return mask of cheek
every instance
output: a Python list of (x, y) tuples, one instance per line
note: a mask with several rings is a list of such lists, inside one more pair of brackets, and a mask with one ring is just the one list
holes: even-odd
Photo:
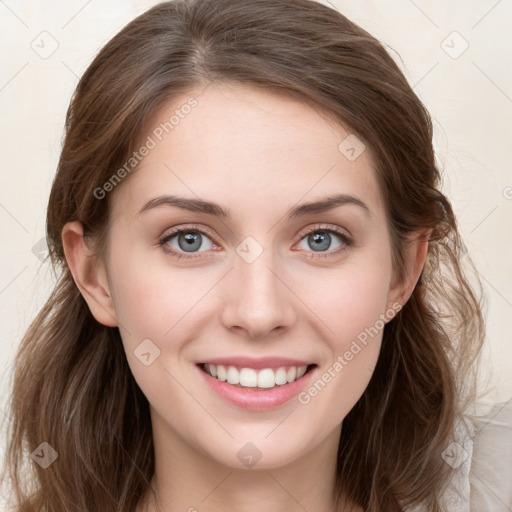
[(379, 356), (382, 338), (382, 332), (386, 321), (392, 318), (394, 312), (387, 308), (387, 301), (391, 271), (390, 261), (384, 257), (379, 262), (372, 258), (362, 258), (349, 265), (340, 268), (339, 272), (316, 280), (316, 286), (307, 286), (307, 304), (320, 318), (319, 325), (329, 346), (328, 358), (324, 360), (315, 381), (299, 398), (299, 402), (315, 411), (314, 418), (329, 418), (332, 425), (339, 423), (348, 413), (359, 399), (369, 383)]
[(185, 269), (175, 269), (170, 271), (163, 261), (160, 255), (152, 254), (149, 258), (147, 252), (133, 250), (130, 254), (120, 257), (121, 248), (116, 255), (112, 254), (112, 267), (114, 303), (119, 320), (131, 337), (137, 337), (161, 339), (181, 320), (206, 291), (210, 280), (206, 274)]
[[(197, 305), (198, 301), (208, 288), (208, 281), (203, 283), (188, 279), (186, 273), (173, 272), (171, 277), (165, 275), (165, 269), (143, 264), (144, 259), (138, 260), (134, 257), (126, 260), (115, 271), (115, 305), (120, 327), (121, 336), (128, 363), (139, 386), (152, 404), (157, 404), (162, 400), (161, 391), (173, 385), (173, 378), (164, 370), (172, 368), (179, 356), (180, 351), (190, 335), (191, 323), (202, 304)], [(180, 393), (179, 386), (173, 392)]]
[(364, 330), (373, 326), (386, 309), (389, 288), (390, 274), (387, 270), (386, 262), (373, 263), (361, 261), (356, 263), (340, 267), (339, 271), (326, 273), (322, 275), (314, 274), (310, 281), (304, 283), (302, 294), (311, 310), (316, 313), (324, 327), (326, 335), (339, 350), (343, 349), (348, 342), (359, 335)]

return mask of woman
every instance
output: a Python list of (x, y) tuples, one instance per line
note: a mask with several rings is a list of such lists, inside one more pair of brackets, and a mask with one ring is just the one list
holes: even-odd
[[(332, 9), (310, 0), (198, 0), (160, 3), (128, 25), (105, 46), (82, 77), (68, 110), (65, 141), (48, 205), (47, 235), (52, 261), (61, 270), (55, 290), (25, 336), (17, 357), (12, 403), (13, 423), (7, 463), (21, 511), (98, 511), (253, 510), (364, 511), (443, 510), (443, 496), (454, 471), (446, 453), (474, 395), (474, 371), (483, 336), (482, 308), (459, 263), (462, 244), (450, 203), (439, 190), (440, 174), (435, 164), (430, 117), (396, 65), (376, 39)], [(37, 487), (28, 491), (19, 465), (29, 459)]]

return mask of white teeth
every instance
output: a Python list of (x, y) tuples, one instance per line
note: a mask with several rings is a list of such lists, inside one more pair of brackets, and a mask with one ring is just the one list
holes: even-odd
[(248, 368), (242, 368), (239, 374), (239, 382), (241, 386), (248, 387), (257, 387), (258, 383), (258, 375), (256, 370)]
[(307, 368), (306, 366), (302, 366), (297, 368), (297, 372), (296, 377), (297, 379), (301, 377), (306, 373)]
[(287, 373), (285, 368), (281, 367), (276, 371), (275, 376), (275, 383), (278, 385), (282, 385), (287, 383)]
[(230, 384), (234, 385), (238, 384), (243, 387), (256, 387), (264, 389), (274, 388), (277, 385), (283, 385), (294, 381), (302, 377), (307, 372), (307, 366), (302, 366), (280, 367), (276, 370), (269, 368), (262, 369), (258, 371), (254, 369), (245, 367), (240, 370), (233, 366), (226, 367), (222, 365), (205, 364), (204, 367), (207, 373), (221, 381), (226, 381)]
[(274, 371), (271, 369), (262, 369), (258, 374), (258, 388), (273, 388), (276, 384), (276, 379)]
[(292, 382), (296, 379), (297, 371), (296, 367), (290, 367), (287, 372), (287, 380), (288, 382)]
[[(216, 378), (221, 381), (225, 381), (227, 380), (227, 376), (225, 367), (222, 365), (218, 365), (217, 368), (217, 374)], [(210, 368), (216, 365), (209, 365)], [(213, 375), (213, 371), (212, 373), (212, 377)]]
[(239, 384), (240, 380), (240, 374), (235, 367), (231, 366), (229, 366), (227, 370), (227, 382), (230, 384)]

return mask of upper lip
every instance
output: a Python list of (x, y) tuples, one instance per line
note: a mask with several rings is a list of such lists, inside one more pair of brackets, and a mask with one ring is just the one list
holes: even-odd
[(198, 364), (208, 364), (251, 368), (257, 369), (272, 368), (276, 368), (288, 366), (308, 366), (313, 363), (307, 361), (290, 358), (276, 357), (268, 357), (256, 358), (240, 356), (236, 357), (222, 357), (210, 359), (203, 361)]

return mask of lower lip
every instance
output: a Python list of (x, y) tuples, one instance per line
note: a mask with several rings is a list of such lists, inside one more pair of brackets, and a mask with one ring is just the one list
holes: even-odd
[(257, 388), (248, 388), (238, 387), (219, 380), (211, 376), (196, 365), (198, 370), (210, 388), (222, 398), (240, 408), (259, 411), (277, 408), (287, 402), (300, 393), (309, 381), (316, 368), (312, 368), (301, 377), (293, 382), (267, 389)]

